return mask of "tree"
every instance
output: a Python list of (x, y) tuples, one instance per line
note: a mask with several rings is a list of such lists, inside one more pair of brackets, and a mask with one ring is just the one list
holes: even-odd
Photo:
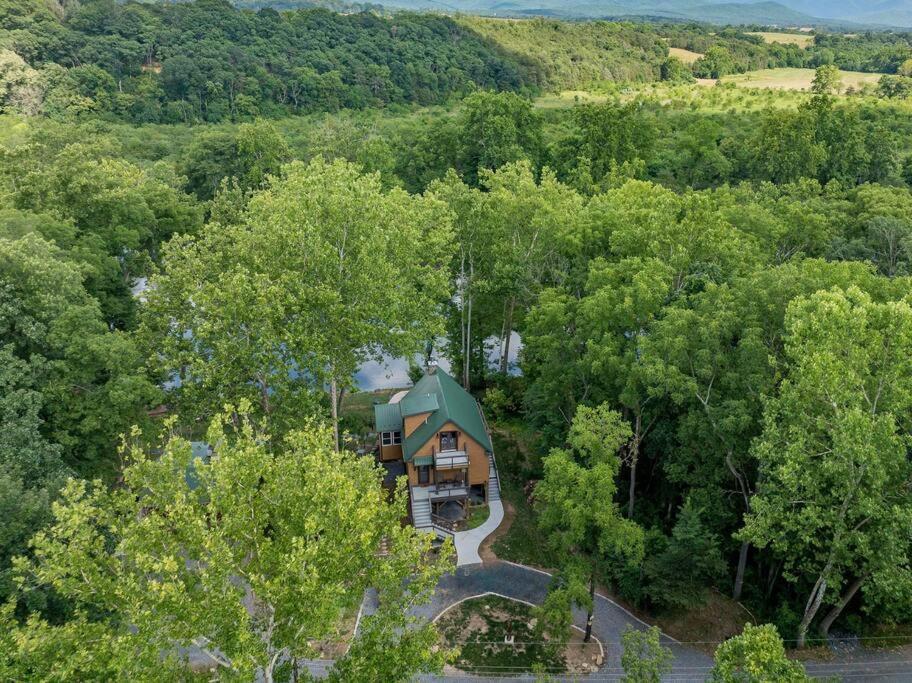
[(122, 331), (112, 331), (104, 320), (98, 302), (85, 290), (81, 266), (69, 260), (61, 249), (33, 232), (18, 239), (0, 239), (0, 334), (6, 351), (29, 368), (21, 372), (31, 376), (27, 387), (41, 394), (41, 434), (49, 441), (60, 445), (66, 462), (79, 471), (110, 474), (116, 442), (131, 424), (147, 424), (145, 410), (160, 400), (160, 391), (146, 375), (142, 358), (133, 339)]
[(412, 196), (401, 190), (382, 191), (379, 175), (362, 175), (357, 167), (342, 160), (328, 163), (317, 157), (310, 165), (294, 162), (249, 201), (243, 222), (231, 226), (210, 225), (197, 237), (180, 236), (165, 247), (162, 272), (153, 279), (143, 319), (143, 334), (158, 369), (169, 374), (181, 373), (182, 382), (176, 392), (185, 414), (195, 419), (216, 413), (226, 399), (248, 398), (261, 416), (267, 416), (277, 431), (316, 410), (315, 399), (328, 386), (331, 412), (337, 428), (338, 401), (355, 371), (366, 359), (380, 359), (383, 355), (410, 356), (442, 332), (440, 308), (449, 295), (447, 264), (450, 260), (451, 219), (446, 205), (430, 197)]
[[(456, 362), (461, 363), (462, 384), (467, 389), (471, 388), (473, 350), (476, 346), (473, 334), (477, 337), (477, 327), (473, 328), (476, 300), (482, 297), (489, 286), (493, 264), (490, 257), (494, 246), (491, 241), (490, 223), (480, 220), (479, 214), (483, 200), (480, 191), (465, 184), (451, 168), (442, 180), (432, 182), (428, 189), (428, 194), (447, 203), (453, 213), (456, 245), (458, 252), (451, 267), (456, 293), (456, 305), (459, 311), (459, 352), (454, 354)], [(483, 373), (485, 367), (475, 368)]]
[(660, 70), (660, 76), (661, 80), (673, 83), (691, 83), (695, 81), (692, 70), (684, 64), (680, 59), (674, 56), (670, 56), (661, 63)]
[[(535, 503), (540, 515), (540, 524), (549, 541), (566, 559), (568, 611), (571, 603), (585, 605), (588, 609), (585, 641), (590, 642), (597, 569), (606, 554), (611, 553), (637, 565), (643, 557), (643, 533), (638, 525), (622, 518), (614, 500), (616, 489), (615, 481), (620, 464), (617, 452), (630, 436), (630, 429), (619, 414), (603, 404), (595, 408), (580, 405), (573, 420), (568, 437), (569, 449), (553, 449), (544, 460), (544, 477), (535, 489)], [(588, 597), (582, 602), (580, 586), (588, 582)]]
[(789, 660), (786, 655), (782, 641), (775, 627), (770, 624), (759, 626), (746, 624), (742, 634), (729, 639), (720, 645), (715, 652), (714, 665), (711, 675), (712, 681), (719, 683), (763, 683), (767, 681), (782, 681), (788, 683), (802, 683), (810, 680), (801, 663)]
[(751, 143), (752, 169), (758, 178), (769, 180), (777, 184), (793, 182), (806, 177), (816, 177), (819, 169), (826, 157), (826, 150), (816, 141), (816, 117), (803, 109), (797, 112), (781, 111), (767, 114)]
[(480, 184), (484, 190), (478, 218), (486, 235), (493, 267), (488, 291), (502, 304), (502, 323), (500, 331), (500, 373), (507, 374), (512, 335), (516, 319), (535, 298), (542, 286), (562, 276), (565, 269), (562, 254), (578, 235), (578, 222), (582, 212), (582, 198), (571, 188), (558, 182), (554, 174), (545, 168), (537, 182), (532, 166), (527, 161), (507, 165), (494, 172), (484, 170), (480, 175)]
[[(911, 469), (908, 459), (908, 412), (912, 402), (912, 393), (906, 380), (912, 372), (912, 309), (907, 302), (875, 303), (856, 286), (845, 291), (837, 288), (797, 299), (788, 307), (785, 355), (790, 369), (777, 397), (766, 405), (763, 435), (752, 447), (761, 467), (762, 481), (740, 537), (772, 550), (785, 564), (785, 577), (806, 591), (807, 597), (797, 635), (799, 648), (804, 646), (808, 629), (825, 601), (835, 605), (821, 626), (824, 632), (870, 575), (901, 572), (907, 560), (908, 538), (902, 531), (912, 522)], [(836, 599), (829, 597), (829, 589), (846, 591)]]
[(514, 93), (497, 93), (481, 91), (468, 96), (463, 102), (459, 122), (461, 147), (458, 153), (458, 169), (470, 185), (478, 185), (481, 170), (494, 170), (509, 163), (527, 159), (534, 168), (538, 166), (543, 146), (541, 120), (530, 101)]
[(822, 65), (816, 69), (814, 78), (812, 82), (811, 91), (817, 96), (829, 96), (833, 94), (838, 94), (842, 83), (842, 77), (839, 68), (833, 65)]
[(693, 68), (696, 77), (718, 79), (735, 71), (735, 64), (731, 54), (724, 46), (718, 45), (713, 45), (694, 63)]
[(660, 644), (661, 632), (658, 627), (653, 626), (645, 630), (627, 628), (621, 636), (623, 651), (621, 657), (621, 664), (624, 670), (624, 676), (620, 679), (625, 683), (659, 683), (664, 675), (671, 672), (671, 661), (673, 657), (670, 649)]
[[(408, 504), (405, 485), (400, 485), (390, 500), (381, 485), (382, 475), (371, 460), (334, 449), (329, 428), (310, 425), (280, 441), (253, 429), (242, 405), (235, 414), (218, 417), (206, 435), (214, 450), (209, 459), (194, 458), (189, 442), (172, 434), (164, 442), (161, 457), (150, 457), (138, 446), (129, 447), (123, 488), (108, 490), (96, 483), (71, 480), (54, 509), (54, 523), (33, 539), (34, 562), (19, 561), (21, 581), (50, 586), (74, 603), (75, 619), (55, 627), (36, 617), (14, 628), (14, 646), (2, 653), (7, 666), (31, 665), (39, 678), (68, 665), (72, 648), (87, 679), (108, 674), (117, 679), (160, 680), (162, 666), (173, 669), (185, 662), (187, 648), (197, 647), (222, 678), (272, 681), (296, 659), (315, 656), (317, 642), (335, 640), (345, 617), (357, 609), (367, 588), (377, 590), (377, 611), (361, 616), (360, 632), (347, 656), (340, 658), (332, 679), (351, 681), (395, 680), (408, 681), (416, 671), (439, 669), (444, 655), (431, 650), (436, 637), (432, 625), (409, 616), (411, 608), (427, 599), (444, 568), (449, 546), (434, 560), (430, 537), (400, 523)], [(62, 644), (58, 649), (46, 648), (47, 659), (34, 661), (31, 643), (37, 639)], [(73, 628), (83, 628), (93, 637), (72, 644)], [(239, 413), (238, 427), (228, 427)]]
[(29, 539), (50, 519), (50, 505), (62, 485), (67, 472), (62, 460), (60, 446), (48, 441), (41, 431), (43, 421), (41, 417), (43, 396), (35, 387), (40, 385), (40, 378), (47, 371), (46, 362), (36, 355), (27, 361), (15, 357), (11, 345), (0, 347), (0, 515), (4, 520), (0, 533), (0, 601), (5, 601), (12, 591), (11, 570), (11, 558), (27, 553)]
[(583, 360), (588, 366), (593, 377), (597, 377), (606, 394), (618, 401), (633, 426), (630, 440), (625, 446), (623, 460), (629, 469), (627, 516), (632, 519), (634, 513), (637, 469), (642, 443), (655, 424), (657, 414), (648, 412), (657, 397), (648, 393), (642, 370), (641, 337), (649, 335), (652, 324), (671, 294), (673, 276), (671, 268), (658, 259), (630, 257), (617, 262), (607, 262), (599, 257), (591, 261), (587, 285), (588, 295), (580, 301), (577, 323), (587, 342)]
[(656, 604), (665, 609), (686, 609), (701, 604), (705, 598), (706, 587), (725, 575), (726, 566), (720, 551), (718, 538), (707, 529), (700, 518), (700, 512), (688, 498), (682, 507), (665, 549), (658, 554), (649, 556), (644, 563), (644, 572), (648, 580), (647, 593)]

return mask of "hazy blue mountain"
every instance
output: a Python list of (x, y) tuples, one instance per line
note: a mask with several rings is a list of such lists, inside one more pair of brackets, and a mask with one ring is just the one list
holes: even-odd
[(903, 26), (912, 26), (912, 0), (782, 0), (783, 3), (792, 9), (818, 17), (848, 20), (863, 23), (878, 23)]
[(795, 26), (877, 24), (900, 26), (912, 25), (912, 0), (615, 0), (372, 0), (385, 6), (413, 9), (433, 9), (492, 15), (515, 16), (534, 15), (564, 18), (645, 17), (704, 21), (722, 24), (749, 24), (756, 23), (784, 26)]

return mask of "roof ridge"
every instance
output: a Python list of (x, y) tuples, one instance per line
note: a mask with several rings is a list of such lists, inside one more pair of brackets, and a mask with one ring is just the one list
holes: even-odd
[(433, 373), (437, 380), (438, 388), (439, 386), (438, 410), (442, 409), (443, 413), (450, 417), (449, 407), (446, 398), (446, 392), (440, 379), (439, 368)]

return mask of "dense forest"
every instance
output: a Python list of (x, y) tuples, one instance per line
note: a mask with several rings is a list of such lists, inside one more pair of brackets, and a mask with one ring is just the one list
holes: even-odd
[[(275, 9), (241, 10), (222, 0), (158, 4), (96, 0), (70, 5), (19, 0), (5, 0), (0, 7), (0, 93), (5, 109), (56, 116), (99, 116), (137, 122), (172, 123), (234, 121), (309, 112), (397, 105), (445, 103), (477, 89), (523, 92), (585, 87), (597, 83), (712, 78), (764, 68), (833, 65), (852, 70), (905, 75), (902, 64), (912, 57), (909, 34), (818, 35), (810, 47), (764, 42), (760, 36), (734, 29), (713, 32), (703, 25), (642, 25), (606, 22), (515, 21), (402, 13), (383, 16), (366, 11), (342, 15), (319, 7), (278, 13)], [(669, 57), (669, 47), (686, 49), (703, 56), (688, 67)]]
[[(334, 669), (330, 680), (400, 680), (444, 665), (432, 627), (410, 621), (409, 610), (431, 592), (447, 562), (398, 520), (405, 514), (404, 490), (386, 499), (367, 460), (337, 450), (334, 431), (357, 436), (367, 425), (339, 409), (360, 365), (381, 356), (412, 357), (443, 337), (454, 375), (479, 397), (498, 435), (520, 434), (526, 457), (497, 454), (508, 497), (535, 532), (532, 554), (507, 557), (561, 572), (544, 618), (586, 605), (590, 586), (602, 585), (652, 618), (700, 610), (711, 591), (730, 596), (794, 647), (820, 642), (835, 629), (867, 638), (906, 638), (912, 609), (912, 423), (912, 121), (905, 96), (844, 95), (835, 66), (902, 73), (910, 51), (904, 35), (817, 36), (811, 48), (767, 44), (742, 32), (689, 25), (529, 22), (408, 14), (242, 11), (215, 0), (170, 5), (94, 2), (54, 7), (17, 1), (2, 3), (0, 154), (0, 577), (0, 677), (18, 680), (192, 680), (173, 644), (191, 647), (206, 630), (211, 664), (228, 679), (298, 680), (285, 658), (316, 656), (315, 640), (334, 639), (369, 586), (382, 591), (381, 609)], [(725, 57), (725, 72), (777, 66), (818, 66), (811, 92), (777, 93), (689, 85), (711, 59)], [(602, 81), (599, 101), (533, 101), (535, 92)], [(219, 457), (191, 477), (191, 439), (219, 447)], [(705, 55), (669, 79), (669, 45)], [(263, 598), (265, 613), (249, 616), (237, 577)], [(506, 364), (513, 331), (522, 337), (518, 374)], [(757, 626), (716, 655), (771, 634)], [(801, 680), (771, 631), (782, 673)]]

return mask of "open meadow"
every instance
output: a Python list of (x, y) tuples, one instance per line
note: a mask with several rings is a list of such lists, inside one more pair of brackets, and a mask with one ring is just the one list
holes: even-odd
[[(731, 83), (739, 87), (748, 88), (762, 88), (782, 90), (809, 90), (813, 81), (815, 73), (815, 69), (791, 68), (777, 68), (752, 71), (741, 74), (735, 74), (723, 77), (723, 83)], [(866, 85), (876, 86), (883, 74), (848, 71), (841, 71), (843, 89), (851, 88), (858, 89)], [(701, 79), (697, 81), (702, 85), (714, 85), (716, 81), (709, 79)]]
[(749, 32), (748, 35), (760, 36), (766, 43), (775, 43), (787, 45), (792, 44), (802, 48), (806, 48), (814, 43), (814, 36), (809, 34), (803, 34), (779, 32)]
[(696, 52), (682, 48), (669, 47), (669, 55), (675, 57), (685, 64), (689, 65), (694, 63), (699, 59), (703, 57), (703, 53)]

